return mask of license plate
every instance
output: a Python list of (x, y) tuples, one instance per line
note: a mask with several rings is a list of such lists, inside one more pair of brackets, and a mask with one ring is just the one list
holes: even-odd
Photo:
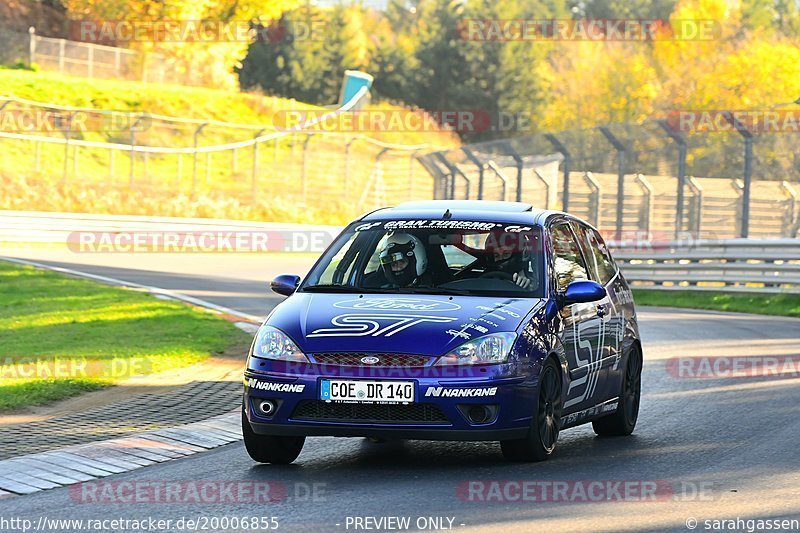
[(414, 402), (415, 391), (414, 382), (410, 381), (375, 381), (322, 379), (321, 382), (320, 399), (326, 401), (353, 402), (396, 403), (409, 403)]

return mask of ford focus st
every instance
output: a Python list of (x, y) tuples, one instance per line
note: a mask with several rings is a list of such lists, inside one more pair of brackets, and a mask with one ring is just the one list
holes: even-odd
[(517, 461), (544, 460), (554, 452), (560, 430), (590, 422), (599, 435), (628, 435), (634, 430), (639, 410), (642, 352), (632, 294), (597, 230), (580, 220), (561, 212), (537, 210), (523, 203), (464, 201), (413, 202), (372, 212), (347, 226), (302, 280), (294, 275), (281, 275), (272, 282), (272, 290), (289, 297), (272, 311), (256, 334), (246, 365), (242, 421), (245, 446), (251, 457), (258, 462), (289, 463), (297, 458), (307, 436), (327, 436), (478, 441), (499, 441), (505, 458)]

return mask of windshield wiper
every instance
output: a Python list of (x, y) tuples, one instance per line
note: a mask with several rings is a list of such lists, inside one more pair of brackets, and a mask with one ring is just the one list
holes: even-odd
[(471, 291), (466, 290), (438, 287), (404, 287), (396, 289), (398, 292), (404, 294), (435, 294), (458, 295), (465, 296), (474, 295)]
[(383, 289), (358, 287), (353, 285), (345, 284), (318, 284), (307, 286), (302, 288), (301, 292), (341, 292), (372, 293), (386, 292)]

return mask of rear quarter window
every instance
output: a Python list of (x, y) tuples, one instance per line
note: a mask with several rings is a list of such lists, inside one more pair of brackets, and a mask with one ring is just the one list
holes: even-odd
[(575, 230), (580, 244), (588, 263), (588, 267), (593, 278), (604, 285), (610, 282), (616, 274), (617, 268), (609, 252), (605, 243), (599, 233), (592, 229), (579, 223), (574, 223)]

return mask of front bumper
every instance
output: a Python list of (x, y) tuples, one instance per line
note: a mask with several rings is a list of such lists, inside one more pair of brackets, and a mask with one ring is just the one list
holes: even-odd
[[(441, 369), (385, 369), (386, 375), (376, 377), (374, 368), (366, 375), (353, 368), (309, 365), (287, 370), (275, 364), (270, 371), (255, 371), (251, 368), (245, 374), (245, 411), (254, 433), (273, 435), (362, 437), (438, 440), (488, 441), (522, 438), (528, 433), (535, 407), (537, 383), (532, 373), (522, 373), (516, 365), (492, 365), (458, 370), (458, 375), (449, 375)], [(320, 400), (320, 380), (325, 378), (403, 381), (414, 381), (416, 402), (410, 405), (338, 404)], [(271, 400), (278, 407), (268, 416), (264, 416), (257, 407), (262, 400)], [(477, 422), (469, 416), (472, 407), (485, 410), (490, 415), (485, 421)], [(474, 395), (465, 395), (458, 391), (480, 391)]]

